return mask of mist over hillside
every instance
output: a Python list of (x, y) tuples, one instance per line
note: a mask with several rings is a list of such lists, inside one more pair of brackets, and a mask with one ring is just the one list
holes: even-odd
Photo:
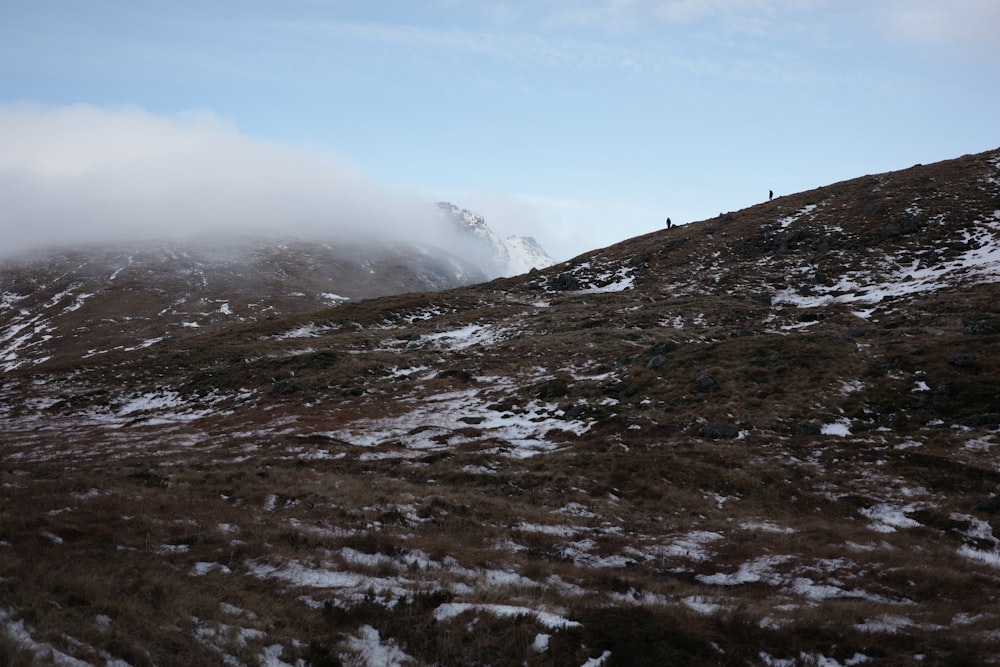
[(533, 237), (515, 235), (502, 239), (492, 230), (483, 216), (448, 202), (441, 202), (436, 205), (437, 217), (452, 234), (444, 234), (442, 243), (444, 247), (459, 256), (468, 258), (483, 269), (491, 278), (508, 277), (551, 266), (556, 263)]
[[(207, 235), (214, 237), (289, 236), (325, 242), (370, 243), (408, 243), (437, 246), (481, 266), (487, 276), (508, 275), (508, 266), (469, 242), (469, 230), (442, 223), (439, 209), (425, 199), (402, 189), (385, 186), (337, 156), (250, 138), (228, 122), (209, 113), (187, 113), (165, 118), (133, 108), (110, 111), (86, 105), (53, 108), (21, 104), (0, 107), (0, 218), (4, 223), (0, 259), (52, 247), (94, 246), (197, 239)], [(506, 252), (501, 241), (496, 251)]]
[[(0, 584), (0, 661), (76, 664), (290, 664), (719, 665), (998, 664), (1000, 651), (1000, 153), (1000, 149), (895, 172), (862, 176), (596, 249), (548, 268), (454, 288), (344, 301), (198, 328), (224, 307), (208, 298), (195, 320), (196, 297), (170, 308), (151, 306), (144, 327), (180, 317), (172, 334), (149, 341), (113, 317), (74, 324), (68, 319), (125, 279), (146, 299), (167, 291), (162, 276), (95, 264), (102, 293), (56, 291), (29, 302), (27, 287), (0, 294), (4, 372), (0, 379)], [(95, 335), (116, 329), (132, 338), (90, 355)], [(231, 280), (253, 301), (256, 288), (234, 269)], [(278, 266), (287, 273), (300, 263), (292, 247)]]
[(439, 205), (431, 226), (430, 239), (446, 246), (366, 235), (221, 233), (188, 237), (80, 244), (73, 247), (41, 248), (0, 260), (0, 369), (8, 370), (54, 360), (87, 358), (114, 350), (134, 350), (194, 331), (216, 330), (238, 322), (247, 322), (306, 312), (350, 301), (404, 293), (446, 290), (551, 265), (555, 263), (531, 237), (512, 237), (502, 242), (481, 217), (451, 204)]

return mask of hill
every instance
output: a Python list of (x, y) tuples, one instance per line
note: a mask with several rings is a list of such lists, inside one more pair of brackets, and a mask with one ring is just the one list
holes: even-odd
[(0, 661), (107, 664), (648, 664), (995, 664), (1000, 654), (1000, 492), (1000, 345), (1000, 149), (949, 161), (850, 180), (629, 240), (529, 274), (433, 293), (395, 295), (202, 331), (194, 328), (144, 347), (9, 368), (0, 387), (3, 468), (0, 472), (0, 581), (6, 639), (0, 639)]
[(114, 350), (134, 350), (196, 331), (216, 330), (232, 324), (313, 311), (343, 302), (410, 292), (437, 291), (485, 281), (492, 276), (521, 273), (555, 263), (531, 237), (513, 236), (502, 242), (481, 216), (449, 204), (436, 206), (440, 230), (431, 243), (415, 243), (398, 240), (316, 239), (312, 237), (249, 235), (240, 238), (213, 236), (59, 249), (42, 249), (26, 257), (0, 258), (0, 369), (10, 370), (48, 361), (88, 358)]
[(439, 290), (486, 280), (486, 274), (473, 265), (432, 245), (420, 246), (399, 242), (320, 242), (296, 238), (250, 237), (243, 239), (199, 239), (60, 250), (41, 251), (31, 258), (9, 260), (0, 267), (0, 366), (8, 370), (49, 360), (89, 358), (109, 351), (138, 349), (194, 331), (216, 329), (231, 324), (314, 310), (349, 300), (406, 292)]

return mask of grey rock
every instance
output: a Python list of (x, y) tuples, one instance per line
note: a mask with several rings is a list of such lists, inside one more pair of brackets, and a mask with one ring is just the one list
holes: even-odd
[(810, 422), (796, 422), (791, 425), (791, 431), (794, 436), (811, 436), (820, 435), (822, 429), (817, 425)]
[(662, 355), (658, 354), (654, 356), (647, 362), (646, 367), (648, 369), (654, 369), (662, 367), (666, 364), (666, 358)]
[(707, 393), (717, 391), (720, 387), (720, 383), (709, 373), (705, 372), (698, 375), (695, 380), (694, 391), (700, 393)]
[(294, 381), (288, 380), (280, 380), (272, 384), (270, 391), (271, 395), (280, 396), (289, 395), (298, 391), (299, 387)]
[(977, 356), (972, 353), (959, 353), (957, 354), (947, 355), (944, 360), (952, 366), (959, 369), (969, 371), (974, 370), (978, 370)]
[(974, 506), (972, 510), (986, 513), (991, 515), (1000, 514), (1000, 495), (994, 495), (990, 497)]
[(990, 335), (996, 333), (996, 329), (992, 323), (986, 318), (963, 318), (963, 333), (970, 335)]
[(697, 432), (699, 436), (714, 439), (733, 439), (739, 436), (740, 430), (736, 427), (719, 422), (708, 422), (700, 427)]

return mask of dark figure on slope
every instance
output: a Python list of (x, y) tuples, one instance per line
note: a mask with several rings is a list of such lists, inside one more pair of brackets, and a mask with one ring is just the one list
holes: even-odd
[(769, 201), (772, 200), (774, 195), (773, 190), (769, 190)]
[(673, 228), (672, 227), (673, 225), (671, 219), (668, 217), (666, 221), (666, 225), (667, 229)]

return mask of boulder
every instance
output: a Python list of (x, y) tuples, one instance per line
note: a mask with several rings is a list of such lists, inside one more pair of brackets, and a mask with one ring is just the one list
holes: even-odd
[(697, 432), (699, 436), (714, 439), (733, 439), (739, 436), (740, 431), (737, 427), (722, 423), (712, 421), (704, 424), (699, 428)]

